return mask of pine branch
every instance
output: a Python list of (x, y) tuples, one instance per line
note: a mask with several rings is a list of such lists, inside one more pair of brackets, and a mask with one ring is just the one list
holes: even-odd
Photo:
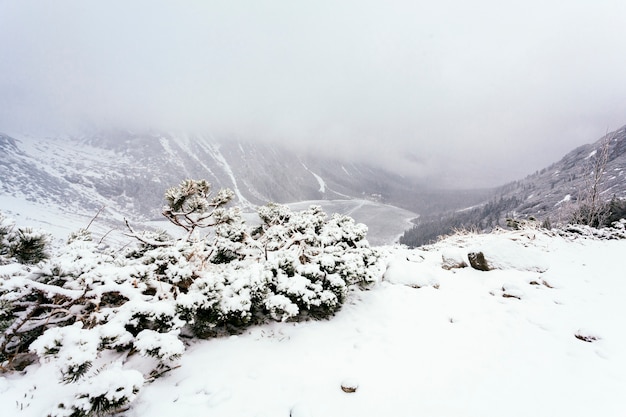
[(5, 331), (0, 338), (0, 352), (4, 352), (8, 344), (13, 337), (23, 325), (27, 323), (34, 315), (37, 310), (40, 306), (42, 300), (38, 300), (37, 302), (30, 306), (24, 311), (24, 316), (20, 319), (16, 319)]
[(148, 239), (138, 234), (131, 226), (126, 218), (124, 220), (126, 225), (130, 232), (130, 234), (124, 234), (127, 236), (132, 237), (147, 245), (151, 246), (162, 247), (169, 246), (171, 242), (162, 242), (154, 240)]

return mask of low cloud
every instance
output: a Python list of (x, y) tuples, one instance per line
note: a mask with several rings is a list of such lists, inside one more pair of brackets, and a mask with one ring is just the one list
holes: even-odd
[(626, 29), (621, 19), (626, 13), (626, 3), (619, 1), (572, 1), (560, 5), (532, 0), (515, 5), (493, 0), (429, 2), (421, 1), (318, 1), (314, 2), (112, 1), (108, 2), (11, 0), (0, 3), (0, 131), (63, 131), (94, 127), (120, 127), (201, 131), (221, 136), (278, 141), (307, 150), (374, 162), (406, 174), (451, 187), (495, 185), (524, 176), (553, 162), (575, 146), (592, 141), (626, 123), (626, 84), (622, 83), (626, 67)]

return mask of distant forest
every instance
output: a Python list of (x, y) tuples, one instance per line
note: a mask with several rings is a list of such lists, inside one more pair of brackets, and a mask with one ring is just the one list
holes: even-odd
[[(505, 228), (520, 228), (520, 219), (517, 215), (522, 199), (516, 196), (508, 197), (502, 196), (498, 199), (494, 199), (486, 204), (463, 210), (448, 212), (420, 217), (413, 221), (417, 224), (405, 232), (403, 236), (399, 239), (399, 243), (412, 247), (417, 247), (435, 242), (441, 236), (448, 235), (459, 229), (474, 229), (480, 231), (489, 231), (497, 226)], [(597, 209), (597, 216), (593, 222), (588, 222), (587, 206), (581, 205), (571, 212), (571, 217), (568, 221), (574, 223), (586, 224), (595, 227), (607, 227), (621, 219), (626, 219), (626, 199), (619, 199), (614, 196), (611, 200), (600, 204)], [(545, 217), (540, 225), (548, 230), (552, 227), (549, 217)], [(529, 220), (536, 220), (533, 216), (525, 216)]]
[(521, 202), (518, 197), (501, 197), (482, 205), (467, 209), (456, 211), (429, 215), (420, 217), (414, 221), (416, 225), (404, 233), (399, 242), (410, 247), (415, 247), (435, 242), (439, 236), (450, 234), (458, 229), (469, 229), (490, 230), (497, 226), (505, 226), (507, 218), (513, 217), (512, 212)]

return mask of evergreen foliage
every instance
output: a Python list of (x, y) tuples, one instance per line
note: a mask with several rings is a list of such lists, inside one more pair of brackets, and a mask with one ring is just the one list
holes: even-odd
[(14, 222), (7, 218), (0, 212), (0, 264), (7, 262), (11, 259), (15, 259), (18, 262), (24, 264), (36, 264), (42, 261), (48, 257), (46, 250), (49, 242), (49, 237), (44, 231), (27, 228), (16, 228)]
[[(0, 222), (3, 256), (8, 262), (10, 256), (23, 262), (40, 262), (37, 267), (21, 268), (14, 274), (0, 278), (0, 361), (9, 369), (12, 360), (29, 351), (57, 366), (60, 381), (77, 385), (75, 398), (60, 403), (49, 416), (89, 416), (117, 410), (132, 400), (148, 375), (104, 382), (103, 376), (136, 370), (112, 370), (109, 360), (117, 355), (119, 362), (136, 353), (153, 363), (152, 375), (165, 373), (186, 349), (181, 335), (204, 338), (240, 332), (248, 326), (272, 320), (280, 321), (329, 318), (340, 308), (351, 288), (365, 286), (373, 282), (381, 272), (377, 267), (378, 256), (366, 241), (367, 228), (346, 216), (334, 215), (329, 218), (317, 205), (296, 213), (285, 206), (273, 204), (258, 208), (259, 226), (251, 229), (245, 224), (237, 207), (227, 207), (234, 194), (229, 190), (221, 190), (214, 197), (207, 181), (186, 180), (177, 187), (167, 190), (164, 216), (185, 230), (183, 238), (174, 238), (163, 232), (137, 232), (128, 223), (129, 235), (135, 238), (135, 244), (117, 252), (99, 248), (88, 231), (83, 229), (71, 234), (66, 244), (50, 260), (37, 256), (43, 252), (44, 235), (24, 229), (13, 235), (11, 223), (2, 217)], [(18, 252), (14, 249), (16, 241), (25, 245)]]
[(30, 228), (19, 228), (16, 235), (16, 238), (11, 246), (10, 254), (18, 260), (18, 262), (25, 264), (35, 264), (47, 258), (46, 247), (49, 240), (48, 235), (41, 231), (36, 231)]

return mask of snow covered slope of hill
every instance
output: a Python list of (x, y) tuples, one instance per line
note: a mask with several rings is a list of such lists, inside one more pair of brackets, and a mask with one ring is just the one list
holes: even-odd
[[(64, 238), (73, 230), (85, 226), (98, 211), (104, 207), (93, 227), (103, 234), (110, 230), (121, 230), (123, 217), (139, 222), (162, 220), (163, 192), (186, 178), (207, 179), (215, 189), (229, 188), (235, 192), (235, 203), (251, 213), (257, 205), (272, 201), (282, 203), (308, 201), (330, 207), (331, 212), (350, 213), (358, 222), (367, 222), (371, 229), (370, 238), (374, 244), (392, 243), (409, 225), (406, 220), (418, 216), (414, 211), (394, 207), (410, 199), (421, 200), (416, 183), (386, 171), (364, 164), (343, 162), (326, 158), (300, 155), (276, 145), (216, 139), (208, 136), (116, 132), (81, 137), (59, 136), (45, 138), (29, 136), (12, 137), (0, 134), (0, 209), (24, 225), (41, 225)], [(55, 223), (55, 212), (65, 218)]]
[(569, 206), (578, 196), (590, 188), (594, 169), (594, 159), (600, 157), (606, 145), (607, 160), (598, 185), (599, 197), (606, 201), (610, 200), (614, 196), (618, 198), (626, 198), (626, 125), (614, 132), (609, 133), (595, 142), (572, 150), (559, 161), (521, 180), (503, 186), (497, 190), (496, 194), (500, 200), (516, 199), (517, 203), (507, 209), (512, 212), (524, 217), (532, 216), (543, 219), (549, 217), (555, 220), (566, 218), (571, 210)]
[[(529, 229), (485, 235), (456, 235), (434, 245), (412, 250), (399, 247), (382, 247), (388, 269), (372, 290), (353, 292), (341, 311), (327, 322), (277, 323), (252, 328), (242, 335), (190, 343), (178, 366), (142, 389), (130, 409), (120, 414), (127, 416), (327, 416), (504, 416), (623, 416), (626, 387), (626, 338), (622, 322), (626, 312), (626, 284), (619, 261), (626, 251), (626, 240), (601, 240)], [(30, 365), (25, 375), (17, 373), (0, 375), (0, 400), (7, 416), (40, 417), (71, 390), (71, 385), (48, 384), (56, 377), (50, 366)], [(470, 267), (468, 254), (481, 252), (492, 270), (480, 271)]]
[(176, 185), (186, 178), (206, 179), (216, 188), (229, 188), (234, 191), (239, 205), (246, 207), (271, 202), (285, 203), (294, 201), (363, 198), (382, 201), (389, 195), (416, 190), (416, 183), (373, 166), (299, 154), (277, 145), (218, 139), (203, 135), (145, 134), (115, 132), (81, 137), (60, 136), (45, 138), (26, 136), (15, 138), (0, 134), (0, 189), (4, 195), (23, 196), (26, 200), (75, 206), (76, 210), (90, 210), (105, 205), (112, 210), (149, 218), (158, 217), (166, 188)]

